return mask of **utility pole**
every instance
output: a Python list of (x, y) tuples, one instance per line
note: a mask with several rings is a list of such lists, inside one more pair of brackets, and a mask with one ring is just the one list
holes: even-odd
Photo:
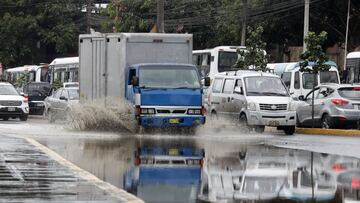
[(348, 6), (347, 17), (346, 32), (345, 43), (344, 58), (344, 65), (343, 70), (347, 69), (346, 68), (347, 62), (346, 60), (347, 56), (348, 38), (349, 26), (350, 10), (351, 4), (351, 0), (348, 0)]
[(92, 0), (87, 0), (87, 4), (86, 8), (87, 14), (87, 32), (90, 33), (91, 25), (91, 20), (92, 4)]
[(157, 29), (158, 33), (164, 33), (164, 0), (157, 0), (157, 21), (156, 26), (157, 24)]
[(243, 11), (242, 26), (241, 42), (241, 46), (245, 46), (246, 44), (246, 29), (247, 13), (247, 0), (243, 0)]
[(306, 50), (306, 47), (305, 38), (308, 34), (309, 30), (309, 8), (310, 0), (305, 0), (304, 22), (304, 35), (303, 48), (303, 52), (307, 51)]

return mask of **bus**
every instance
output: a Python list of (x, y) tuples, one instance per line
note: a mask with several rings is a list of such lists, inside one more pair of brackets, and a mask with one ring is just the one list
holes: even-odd
[(350, 83), (348, 84), (356, 83), (360, 83), (360, 52), (350, 52), (347, 56), (346, 60), (346, 64), (344, 77), (345, 83)]
[(9, 82), (13, 84), (16, 84), (18, 80), (19, 79), (23, 76), (25, 75), (26, 77), (25, 82), (49, 82), (48, 65), (49, 64), (43, 64), (39, 65), (26, 65), (24, 66), (7, 69), (4, 71), (5, 79)]
[(78, 74), (79, 66), (79, 57), (67, 57), (65, 58), (57, 58), (52, 61), (49, 66), (50, 74), (50, 83), (52, 84), (57, 81), (62, 82), (60, 83), (73, 82), (78, 82), (79, 78), (79, 72)]
[(126, 191), (131, 193), (142, 199), (146, 202), (162, 202), (166, 203), (177, 202), (183, 202), (196, 203), (198, 198), (197, 196), (200, 190), (203, 161), (205, 154), (204, 150), (196, 149), (195, 148), (186, 146), (182, 147), (159, 147), (161, 146), (152, 147), (146, 146), (138, 148), (135, 152), (134, 166), (124, 174), (123, 187)]
[(202, 78), (209, 77), (213, 79), (217, 73), (234, 70), (233, 67), (236, 63), (238, 59), (238, 55), (237, 50), (246, 48), (243, 46), (220, 46), (211, 49), (197, 50), (193, 51), (193, 64), (197, 66), (200, 74)]

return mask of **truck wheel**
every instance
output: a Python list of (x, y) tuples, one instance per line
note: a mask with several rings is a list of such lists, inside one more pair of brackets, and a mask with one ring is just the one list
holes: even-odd
[(322, 128), (329, 129), (333, 127), (333, 124), (331, 118), (328, 114), (324, 114), (322, 117)]
[(24, 116), (20, 116), (20, 120), (23, 121), (27, 121), (28, 117), (28, 115), (22, 115)]
[(250, 128), (248, 124), (246, 114), (243, 113), (240, 115), (239, 122), (241, 130), (241, 131), (245, 132), (249, 132), (250, 130)]
[(8, 121), (9, 119), (9, 117), (4, 117), (2, 118), (4, 121)]
[(286, 126), (288, 127), (284, 127), (284, 131), (286, 135), (293, 135), (295, 132), (295, 126)]
[(255, 132), (260, 133), (260, 134), (264, 132), (265, 128), (265, 126), (256, 126), (255, 128)]

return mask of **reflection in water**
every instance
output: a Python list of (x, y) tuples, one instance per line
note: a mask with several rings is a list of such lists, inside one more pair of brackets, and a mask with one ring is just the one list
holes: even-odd
[(242, 202), (246, 201), (257, 202), (311, 202), (312, 198), (316, 202), (344, 202), (340, 199), (360, 201), (360, 159), (335, 155), (316, 153), (301, 150), (280, 148), (262, 145), (231, 143), (198, 142), (193, 139), (156, 139), (120, 138), (107, 140), (75, 139), (70, 143), (60, 143), (66, 140), (47, 140), (43, 142), (69, 160), (100, 178), (133, 193), (148, 202)]

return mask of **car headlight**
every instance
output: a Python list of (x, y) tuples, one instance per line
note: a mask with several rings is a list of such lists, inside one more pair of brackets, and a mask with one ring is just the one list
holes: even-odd
[(289, 105), (289, 111), (296, 111), (296, 106), (295, 102), (290, 102)]
[(248, 110), (252, 111), (256, 111), (256, 103), (252, 102), (249, 102), (247, 105)]

